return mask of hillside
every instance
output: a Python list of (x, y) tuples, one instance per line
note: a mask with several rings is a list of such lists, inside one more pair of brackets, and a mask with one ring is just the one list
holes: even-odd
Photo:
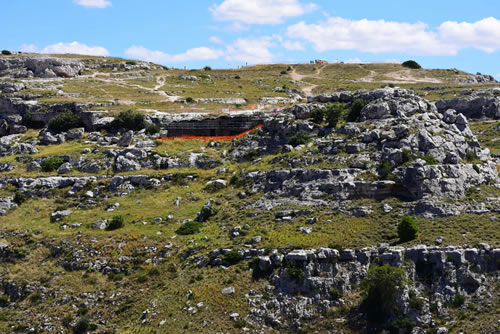
[[(443, 69), (409, 69), (397, 64), (261, 65), (229, 70), (180, 70), (149, 63), (115, 58), (25, 54), (0, 57), (0, 328), (2, 332), (115, 333), (249, 333), (305, 332), (358, 333), (400, 330), (415, 333), (496, 333), (499, 328), (500, 212), (500, 84), (490, 76)], [(391, 306), (375, 316), (363, 280), (379, 265), (401, 269), (406, 279), (384, 295)], [(415, 220), (419, 234), (403, 241), (397, 226), (404, 219)]]

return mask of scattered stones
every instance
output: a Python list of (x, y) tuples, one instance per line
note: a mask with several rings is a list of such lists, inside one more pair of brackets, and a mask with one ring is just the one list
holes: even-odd
[(223, 289), (222, 292), (223, 295), (227, 295), (234, 294), (235, 292), (235, 288), (233, 287), (227, 287)]

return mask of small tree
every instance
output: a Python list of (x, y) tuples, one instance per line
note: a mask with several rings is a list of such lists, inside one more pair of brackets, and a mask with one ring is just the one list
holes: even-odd
[(303, 145), (307, 143), (309, 139), (308, 134), (306, 131), (300, 130), (302, 131), (298, 131), (295, 135), (290, 138), (288, 143), (293, 146)]
[(367, 311), (370, 319), (379, 322), (383, 322), (393, 315), (397, 315), (398, 311), (395, 307), (397, 298), (400, 294), (400, 290), (406, 285), (406, 279), (405, 272), (402, 268), (394, 267), (387, 264), (383, 266), (378, 266), (374, 265), (369, 268), (366, 278), (361, 282), (361, 287), (365, 296), (363, 304)]
[(3, 50), (1, 51), (2, 55), (11, 55), (13, 54), (9, 51), (7, 50)]
[(175, 232), (179, 235), (188, 235), (195, 234), (199, 232), (202, 226), (202, 223), (197, 221), (189, 221), (180, 226)]
[(324, 110), (320, 109), (316, 109), (311, 112), (311, 117), (313, 122), (317, 124), (321, 124), (324, 120), (325, 114)]
[(43, 163), (42, 164), (42, 171), (45, 172), (51, 172), (58, 169), (64, 162), (64, 160), (60, 157), (50, 157), (46, 159), (45, 159)]
[(26, 196), (23, 192), (19, 191), (16, 191), (14, 198), (14, 202), (19, 205), (20, 205), (26, 201)]
[(210, 71), (213, 69), (209, 66), (205, 66), (204, 69), (206, 71)]
[(398, 235), (400, 239), (401, 242), (404, 242), (413, 240), (417, 237), (418, 233), (418, 226), (413, 217), (409, 216), (404, 216), (398, 226)]
[(56, 133), (64, 132), (65, 131), (82, 126), (82, 122), (79, 115), (67, 110), (51, 119), (48, 123), (48, 128), (52, 131)]
[(146, 134), (151, 135), (155, 134), (159, 132), (160, 132), (161, 127), (155, 124), (151, 124), (146, 127)]
[(345, 105), (341, 103), (336, 102), (336, 103), (329, 104), (326, 110), (326, 119), (328, 123), (328, 126), (334, 129), (341, 120), (343, 116), (345, 108)]
[(365, 104), (364, 100), (357, 98), (353, 103), (347, 116), (347, 121), (350, 122), (355, 122), (359, 121), (361, 113), (361, 110), (364, 108)]
[(132, 110), (128, 110), (119, 113), (119, 114), (115, 119), (114, 123), (114, 127), (119, 128), (124, 128), (130, 130), (138, 131), (144, 129), (146, 126), (145, 118), (143, 114), (136, 112)]
[(420, 64), (413, 60), (408, 60), (402, 63), (403, 68), (404, 67), (406, 67), (412, 69), (420, 69), (422, 68)]

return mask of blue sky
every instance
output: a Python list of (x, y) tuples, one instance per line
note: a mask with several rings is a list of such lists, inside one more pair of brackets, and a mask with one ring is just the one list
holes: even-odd
[(170, 66), (196, 68), (208, 65), (219, 68), (234, 67), (241, 64), (306, 62), (317, 58), (350, 62), (374, 62), (416, 60), (427, 68), (457, 68), (472, 72), (488, 73), (500, 77), (500, 0), (461, 1), (439, 0), (404, 1), (400, 0), (367, 1), (355, 0), (199, 0), (193, 1), (133, 0), (15, 0), (2, 3), (4, 33), (0, 36), (0, 48), (4, 49), (50, 53), (76, 53), (114, 56), (152, 61)]

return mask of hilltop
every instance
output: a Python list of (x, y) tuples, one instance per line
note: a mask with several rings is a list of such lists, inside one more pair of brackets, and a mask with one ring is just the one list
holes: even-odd
[[(498, 331), (500, 240), (500, 183), (498, 177), (500, 161), (500, 85), (491, 76), (452, 69), (410, 69), (399, 64), (260, 65), (234, 69), (179, 70), (141, 61), (98, 57), (24, 54), (0, 56), (0, 257), (1, 261), (0, 328), (5, 332), (144, 333), (255, 332), (359, 332), (416, 328), (414, 332)], [(395, 306), (374, 320), (364, 280), (377, 265), (400, 269), (403, 278), (395, 288), (397, 297), (386, 299)], [(405, 240), (398, 231), (398, 224), (405, 220), (419, 232)]]

